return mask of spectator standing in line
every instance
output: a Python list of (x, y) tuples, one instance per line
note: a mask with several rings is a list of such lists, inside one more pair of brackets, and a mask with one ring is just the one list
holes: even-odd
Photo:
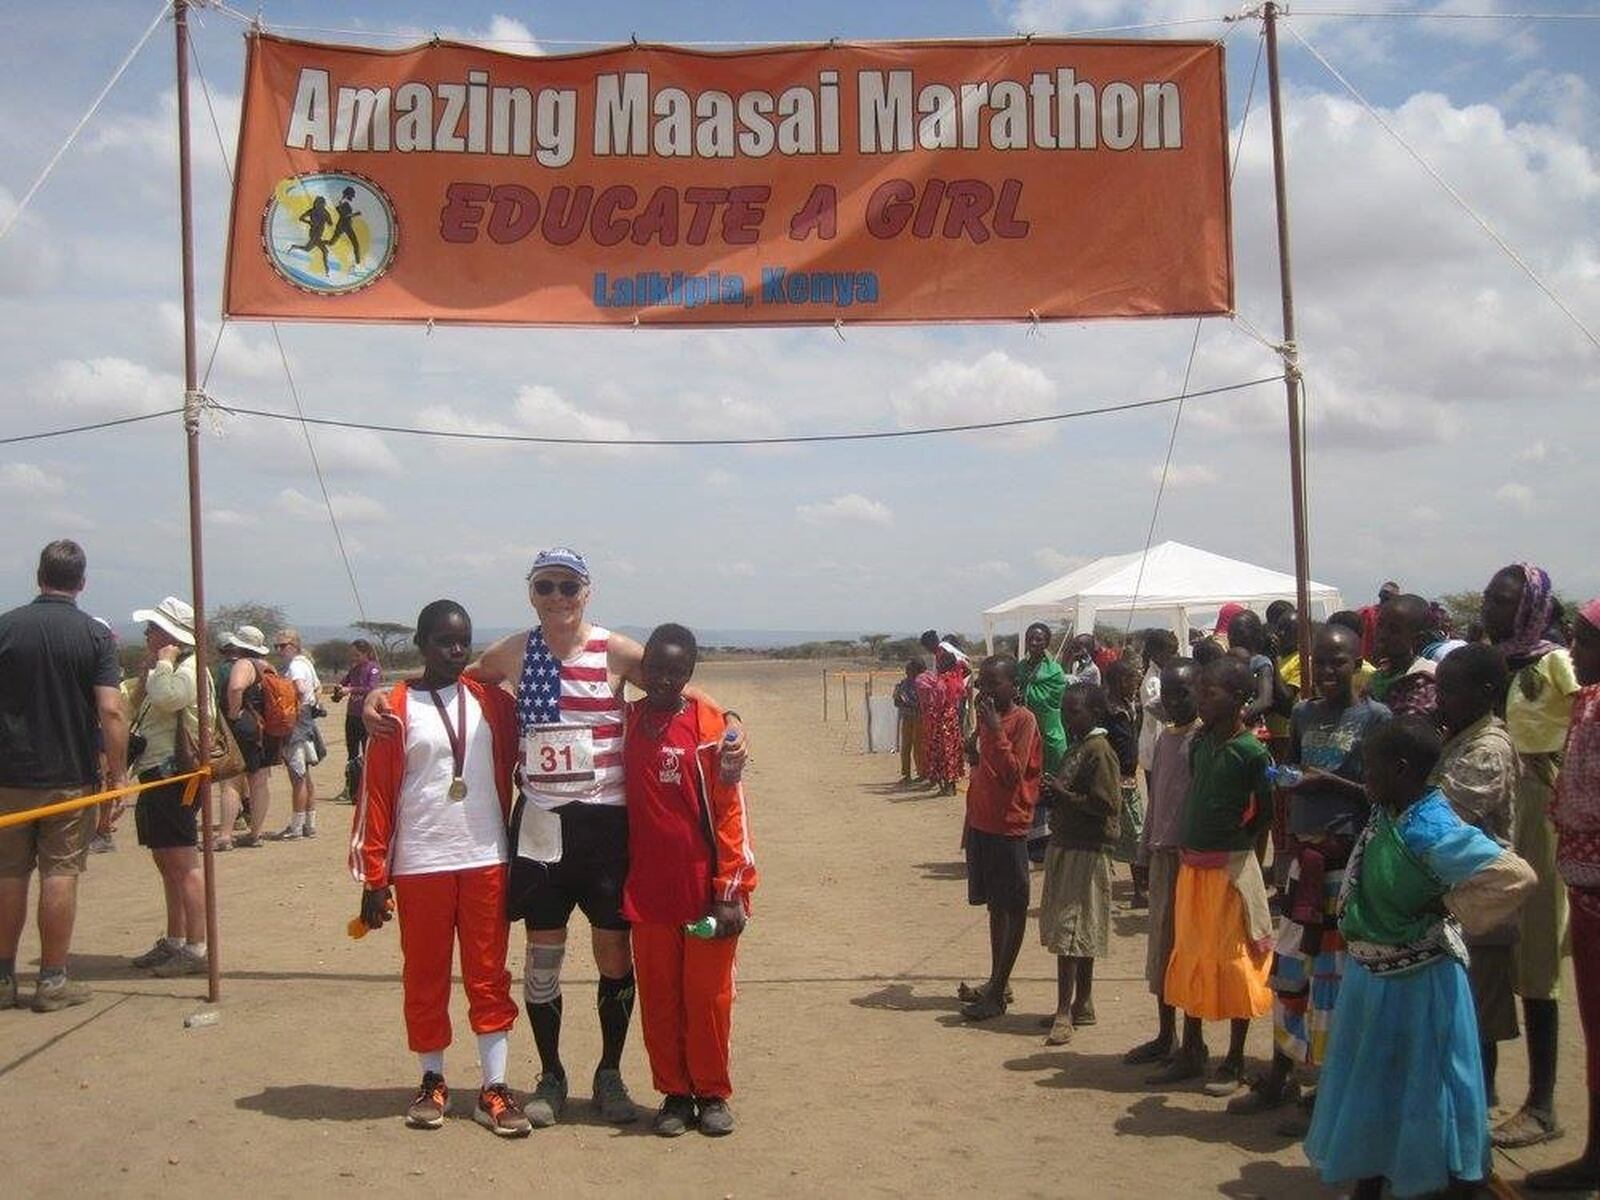
[[(1067, 752), (1067, 737), (1059, 707), (1066, 690), (1066, 676), (1058, 661), (1048, 653), (1051, 634), (1048, 624), (1036, 622), (1029, 625), (1023, 636), (1024, 655), (1018, 664), (1018, 696), (1037, 719), (1043, 750), (1043, 772), (1045, 777), (1053, 776)], [(1040, 864), (1044, 862), (1049, 833), (1047, 805), (1036, 805), (1029, 837), (1029, 855), (1032, 862)]]
[(1569, 952), (1567, 897), (1556, 868), (1556, 837), (1548, 810), (1553, 800), (1575, 694), (1580, 689), (1569, 651), (1548, 638), (1554, 607), (1554, 589), (1547, 573), (1533, 564), (1519, 563), (1502, 568), (1491, 579), (1483, 594), (1482, 620), (1486, 634), (1505, 658), (1511, 678), (1505, 697), (1505, 723), (1520, 760), (1513, 828), (1514, 848), (1536, 871), (1538, 886), (1519, 914), (1519, 935), (1514, 952), (1516, 994), (1521, 998), (1529, 1072), (1528, 1092), (1520, 1110), (1494, 1128), (1492, 1139), (1498, 1148), (1517, 1149), (1558, 1137), (1563, 1132), (1554, 1112), (1559, 1040), (1559, 991), (1561, 959)]
[(1072, 639), (1070, 652), (1064, 665), (1068, 685), (1075, 683), (1090, 683), (1098, 685), (1102, 684), (1102, 672), (1096, 657), (1097, 643), (1093, 633), (1080, 633)]
[[(253, 625), (242, 625), (225, 639), (224, 645), (234, 656), (222, 695), (223, 712), (238, 742), (246, 767), (244, 779), (249, 801), (249, 831), (232, 839), (240, 848), (259, 848), (270, 804), (270, 769), (281, 760), (282, 748), (279, 739), (266, 732), (264, 725), (264, 702), (261, 677), (269, 651), (262, 631)], [(225, 815), (223, 830), (231, 833), (232, 823)]]
[[(136, 745), (142, 739), (142, 748), (131, 767), (141, 783), (152, 783), (184, 773), (184, 739), (192, 746), (198, 741), (197, 680), (192, 606), (176, 597), (168, 597), (153, 609), (135, 610), (133, 620), (143, 622), (146, 651), (140, 675), (128, 683)], [(177, 782), (140, 792), (134, 810), (139, 843), (149, 849), (163, 884), (166, 912), (166, 931), (148, 951), (130, 961), (134, 968), (152, 970), (161, 977), (202, 974), (208, 971), (204, 887), (197, 849), (197, 804), (183, 804), (184, 782)]]
[[(1510, 735), (1496, 711), (1505, 696), (1509, 679), (1503, 656), (1491, 646), (1466, 645), (1439, 664), (1435, 676), (1437, 709), (1446, 739), (1429, 784), (1438, 788), (1459, 817), (1505, 845), (1511, 845), (1520, 762)], [(1500, 926), (1465, 938), (1468, 950), (1467, 971), (1475, 1006), (1488, 1107), (1498, 1107), (1497, 1085), (1498, 1043), (1520, 1037), (1514, 986), (1514, 947), (1518, 936), (1515, 916)], [(1386, 625), (1380, 616), (1380, 635)]]
[[(29, 604), (0, 615), (0, 813), (19, 812), (96, 792), (101, 782), (100, 752), (104, 749), (108, 785), (118, 788), (126, 783), (127, 722), (122, 707), (114, 642), (109, 630), (76, 608), (76, 598), (85, 586), (86, 557), (78, 543), (58, 539), (42, 549), (37, 572), (39, 595)], [(89, 841), (97, 823), (95, 806), (0, 829), (0, 1008), (17, 1007), (16, 955), (27, 913), (30, 878), (36, 868), (41, 878), (37, 917), (41, 945), (40, 966), (32, 1007), (45, 1013), (86, 1002), (91, 992), (86, 984), (67, 978), (66, 969), (76, 910), (77, 880), (84, 869)]]
[(1376, 672), (1368, 682), (1367, 689), (1370, 698), (1386, 705), (1394, 715), (1415, 715), (1438, 723), (1438, 702), (1434, 676), (1437, 664), (1421, 652), (1430, 640), (1428, 602), (1418, 595), (1399, 594), (1390, 597), (1379, 606), (1375, 637)]
[(920, 658), (906, 661), (904, 678), (894, 686), (893, 699), (898, 714), (898, 735), (900, 751), (901, 783), (913, 781), (913, 768), (917, 782), (925, 779), (925, 749), (916, 680), (924, 669)]
[(354, 804), (359, 786), (367, 733), (362, 718), (362, 710), (367, 696), (381, 681), (382, 674), (373, 645), (365, 639), (358, 638), (351, 643), (352, 663), (342, 679), (333, 687), (333, 700), (347, 700), (344, 722), (344, 732), (347, 754), (343, 799)]
[(276, 836), (276, 840), (289, 840), (315, 836), (315, 792), (309, 769), (320, 760), (315, 745), (317, 735), (313, 710), (317, 702), (319, 683), (314, 664), (303, 652), (300, 636), (295, 629), (285, 629), (276, 636), (274, 647), (284, 664), (283, 674), (295, 684), (299, 700), (298, 720), (283, 746), (283, 761), (290, 775), (293, 809), (289, 824)]

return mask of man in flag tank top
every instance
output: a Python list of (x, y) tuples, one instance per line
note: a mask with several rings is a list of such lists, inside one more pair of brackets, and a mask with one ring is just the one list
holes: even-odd
[[(559, 1050), (563, 1011), (561, 972), (571, 914), (578, 907), (589, 921), (598, 972), (597, 1007), (603, 1051), (593, 1079), (593, 1102), (602, 1119), (622, 1125), (639, 1116), (619, 1069), (634, 1005), (635, 989), (629, 922), (622, 916), (622, 889), (628, 873), (628, 830), (622, 759), (624, 681), (643, 689), (643, 648), (637, 641), (586, 621), (592, 578), (585, 558), (575, 550), (560, 545), (538, 553), (528, 575), (529, 597), (539, 624), (493, 643), (465, 672), (483, 683), (502, 686), (514, 694), (522, 743), (522, 785), (511, 820), (507, 909), (510, 920), (524, 920), (527, 936), (524, 976), (525, 1002), (541, 1064), (539, 1080), (524, 1109), (535, 1129), (558, 1122), (570, 1092)], [(391, 727), (393, 718), (381, 693), (368, 699), (365, 718), (374, 736)], [(746, 745), (737, 713), (723, 714), (737, 734), (726, 753), (742, 762)], [(709, 697), (691, 687), (690, 698), (715, 707)]]

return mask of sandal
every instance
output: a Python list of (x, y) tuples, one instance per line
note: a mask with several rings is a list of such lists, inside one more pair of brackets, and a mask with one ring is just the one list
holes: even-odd
[(1048, 1046), (1059, 1046), (1068, 1044), (1073, 1039), (1074, 1025), (1069, 1015), (1057, 1015), (1053, 1020), (1044, 1044)]
[(1525, 1106), (1491, 1131), (1491, 1141), (1496, 1148), (1507, 1149), (1524, 1148), (1560, 1138), (1564, 1133), (1552, 1114), (1546, 1114)]
[(1007, 1006), (1004, 1001), (993, 998), (986, 994), (978, 999), (963, 1006), (960, 1010), (960, 1014), (965, 1020), (975, 1022), (988, 1020), (1005, 1014)]
[(1165, 1040), (1158, 1037), (1135, 1047), (1125, 1054), (1122, 1061), (1127, 1065), (1145, 1065), (1166, 1062), (1172, 1058), (1175, 1048), (1172, 1040)]

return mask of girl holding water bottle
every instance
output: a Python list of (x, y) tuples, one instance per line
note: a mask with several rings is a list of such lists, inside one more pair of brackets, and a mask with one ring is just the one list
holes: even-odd
[(642, 667), (645, 697), (627, 705), (623, 757), (631, 855), (623, 896), (623, 914), (632, 924), (634, 963), (642, 1015), (641, 1022), (655, 1087), (666, 1096), (652, 1126), (660, 1136), (679, 1136), (695, 1126), (712, 1137), (733, 1132), (729, 1067), (734, 964), (738, 937), (745, 925), (756, 874), (748, 833), (739, 765), (721, 758), (727, 716), (713, 705), (684, 695), (697, 661), (697, 644), (692, 632), (679, 624), (659, 625), (645, 643)]

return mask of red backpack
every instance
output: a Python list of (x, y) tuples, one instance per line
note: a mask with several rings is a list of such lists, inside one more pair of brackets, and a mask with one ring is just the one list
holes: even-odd
[(262, 730), (266, 735), (274, 737), (285, 737), (292, 731), (297, 721), (300, 703), (297, 689), (293, 681), (281, 675), (268, 663), (257, 661), (257, 678), (261, 688), (262, 708), (261, 716)]

